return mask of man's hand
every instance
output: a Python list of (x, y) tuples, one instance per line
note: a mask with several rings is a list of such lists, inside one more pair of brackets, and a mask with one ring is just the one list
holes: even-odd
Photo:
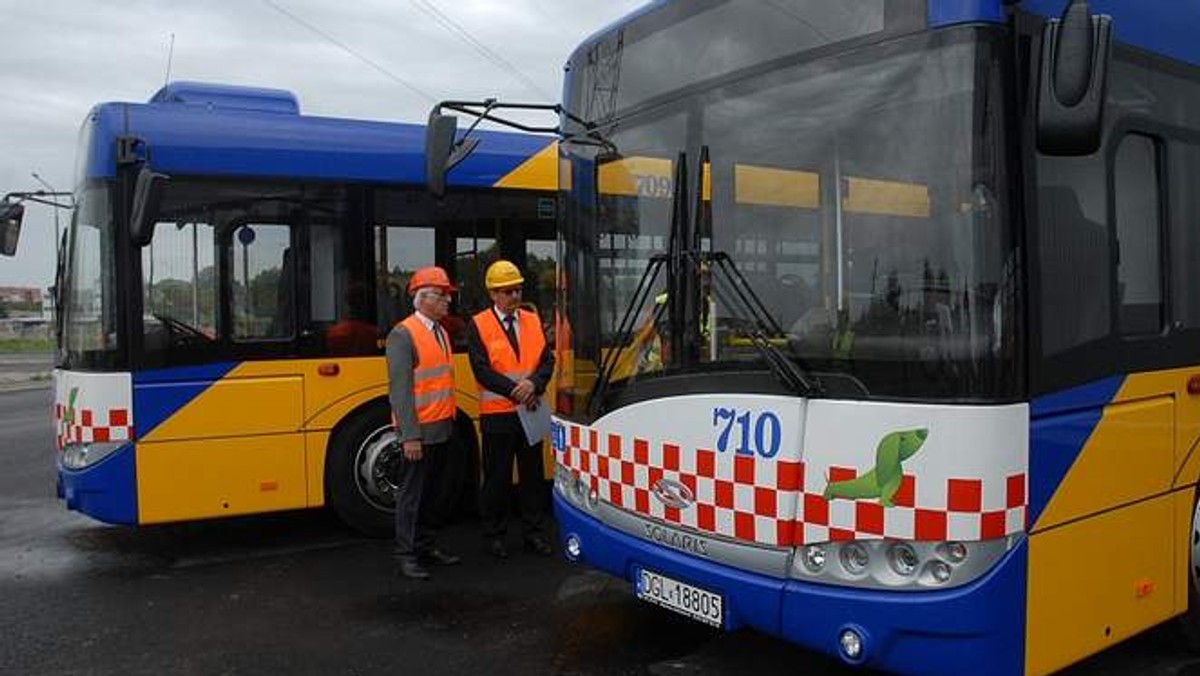
[(521, 379), (510, 393), (510, 397), (519, 403), (527, 406), (536, 401), (536, 388), (530, 379)]
[(418, 461), (422, 460), (423, 454), (423, 449), (421, 440), (417, 439), (409, 440), (403, 442), (402, 446), (405, 458), (410, 461)]

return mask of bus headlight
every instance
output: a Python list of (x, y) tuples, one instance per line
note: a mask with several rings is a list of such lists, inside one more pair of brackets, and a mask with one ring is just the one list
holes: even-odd
[(95, 464), (112, 454), (128, 442), (77, 442), (67, 444), (63, 449), (62, 465), (65, 469), (74, 470), (79, 470)]
[(559, 494), (565, 497), (569, 497), (568, 493), (571, 482), (571, 473), (568, 468), (560, 464), (556, 464), (554, 475), (554, 485)]
[(811, 573), (818, 573), (824, 568), (826, 561), (826, 551), (824, 546), (820, 545), (810, 545), (804, 549), (804, 565)]
[(906, 543), (898, 543), (892, 545), (888, 551), (888, 556), (889, 562), (893, 570), (898, 574), (905, 577), (911, 576), (915, 573), (920, 562), (912, 546)]
[(847, 572), (853, 575), (857, 575), (865, 571), (870, 565), (871, 561), (871, 557), (866, 547), (859, 543), (853, 542), (846, 545), (841, 548), (841, 559), (843, 567)]
[[(882, 540), (811, 543), (796, 551), (790, 571), (791, 578), (819, 583), (862, 588), (884, 589), (896, 591), (942, 589), (960, 586), (980, 577), (990, 569), (1023, 538), (1024, 534), (991, 540), (968, 542), (929, 542)], [(827, 565), (826, 561), (835, 561), (841, 565)]]
[(600, 497), (598, 490), (590, 485), (588, 478), (562, 465), (556, 465), (554, 483), (555, 490), (574, 506), (589, 511), (594, 511), (599, 507)]

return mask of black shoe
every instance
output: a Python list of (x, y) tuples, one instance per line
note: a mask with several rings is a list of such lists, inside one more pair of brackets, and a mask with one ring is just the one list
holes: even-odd
[(553, 553), (551, 545), (539, 536), (530, 536), (525, 539), (525, 548), (532, 552), (545, 557), (550, 557)]
[(456, 565), (462, 562), (462, 558), (439, 549), (435, 548), (425, 553), (421, 556), (421, 560), (425, 563), (443, 567)]
[(407, 558), (397, 562), (396, 569), (397, 576), (401, 576), (409, 579), (418, 580), (427, 580), (431, 578), (431, 573), (414, 558)]
[(493, 557), (501, 559), (507, 559), (509, 555), (503, 541), (499, 539), (494, 539), (489, 542), (488, 551)]

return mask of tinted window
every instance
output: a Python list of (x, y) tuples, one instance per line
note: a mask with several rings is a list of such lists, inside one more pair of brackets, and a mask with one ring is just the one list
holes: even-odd
[(589, 50), (578, 56), (574, 68), (582, 74), (582, 80), (571, 88), (575, 90), (575, 107), (587, 120), (605, 120), (616, 111), (697, 83), (792, 54), (800, 53), (838, 42), (882, 32), (924, 26), (925, 2), (908, 0), (693, 0), (687, 2), (669, 3), (596, 42)]
[(1171, 246), (1173, 281), (1173, 319), (1184, 328), (1200, 328), (1200, 276), (1195, 273), (1196, 261), (1200, 261), (1200, 191), (1196, 187), (1196, 181), (1200, 173), (1200, 145), (1173, 143), (1168, 150), (1171, 203)]
[(1114, 165), (1115, 228), (1119, 254), (1117, 274), (1121, 332), (1126, 335), (1157, 333), (1163, 328), (1163, 295), (1161, 270), (1159, 178), (1157, 144), (1150, 137), (1134, 134), (1126, 137), (1119, 146)]
[(213, 224), (197, 218), (180, 221), (159, 221), (156, 225), (151, 243), (142, 249), (142, 276), (144, 349), (150, 352), (198, 350), (213, 342), (218, 334), (217, 323), (218, 278), (216, 272), (216, 252)]
[(294, 307), (296, 263), (291, 244), (291, 227), (280, 224), (253, 223), (238, 226), (231, 241), (232, 253), (232, 293), (233, 339), (242, 341), (265, 339), (284, 339), (293, 336), (295, 322)]
[(97, 185), (81, 191), (70, 232), (69, 272), (66, 278), (67, 288), (63, 296), (65, 321), (64, 339), (69, 366), (73, 368), (90, 368), (111, 366), (115, 363), (117, 346), (117, 299), (115, 253), (116, 241), (107, 185)]
[(1111, 320), (1111, 291), (1110, 252), (1106, 213), (1107, 182), (1104, 163), (1099, 156), (1084, 158), (1041, 158), (1039, 165), (1039, 233), (1042, 300), (1040, 305), (1043, 355), (1055, 355), (1105, 337), (1109, 334)]
[(408, 301), (407, 286), (409, 280), (417, 269), (433, 264), (435, 257), (435, 230), (431, 227), (409, 226), (391, 226), (381, 225), (378, 230), (377, 262), (379, 271), (377, 280), (378, 316), (380, 327), (390, 327), (411, 313), (412, 308)]

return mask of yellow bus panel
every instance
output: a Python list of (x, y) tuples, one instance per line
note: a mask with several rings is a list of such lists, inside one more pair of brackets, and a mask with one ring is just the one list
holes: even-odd
[(813, 209), (820, 207), (820, 177), (818, 173), (741, 164), (734, 166), (735, 200), (738, 204), (760, 205)]
[(558, 189), (558, 141), (552, 141), (542, 150), (522, 163), (494, 184), (496, 188), (552, 191)]
[(1172, 495), (1164, 495), (1032, 535), (1029, 542), (1026, 642), (1026, 674), (1047, 674), (1106, 648), (1174, 615), (1176, 606), (1176, 583), (1182, 584), (1186, 578), (1176, 574), (1175, 546), (1185, 540), (1176, 540), (1175, 511)]
[(267, 512), (307, 507), (307, 493), (304, 438), (301, 433), (156, 443), (139, 442), (136, 449), (139, 523), (145, 524)]
[(846, 179), (846, 192), (843, 196), (843, 206), (850, 213), (929, 218), (931, 214), (931, 199), (928, 186), (919, 184), (851, 177)]
[(1105, 408), (1100, 422), (1032, 528), (1036, 532), (1143, 499), (1148, 496), (1165, 494), (1170, 488), (1175, 466), (1174, 453), (1174, 398), (1167, 395), (1151, 399), (1111, 404)]
[(673, 162), (668, 159), (634, 156), (600, 164), (598, 170), (598, 187), (600, 194), (605, 195), (633, 197), (653, 197), (668, 198), (672, 195), (673, 171)]
[(172, 415), (144, 437), (143, 442), (156, 442), (299, 432), (303, 423), (304, 405), (304, 384), (297, 362), (279, 362), (271, 368), (288, 374), (260, 376), (253, 365), (242, 365), (210, 385), (184, 407)]
[(1189, 604), (1191, 546), (1191, 526), (1195, 501), (1195, 488), (1190, 486), (1183, 489), (1174, 491), (1172, 495), (1174, 511), (1174, 525), (1173, 542), (1176, 543), (1174, 554), (1174, 589), (1175, 595), (1174, 602), (1175, 614), (1181, 614), (1187, 611)]
[(307, 507), (320, 507), (325, 505), (325, 486), (324, 473), (327, 450), (331, 434), (329, 431), (322, 430), (304, 434), (305, 451)]

